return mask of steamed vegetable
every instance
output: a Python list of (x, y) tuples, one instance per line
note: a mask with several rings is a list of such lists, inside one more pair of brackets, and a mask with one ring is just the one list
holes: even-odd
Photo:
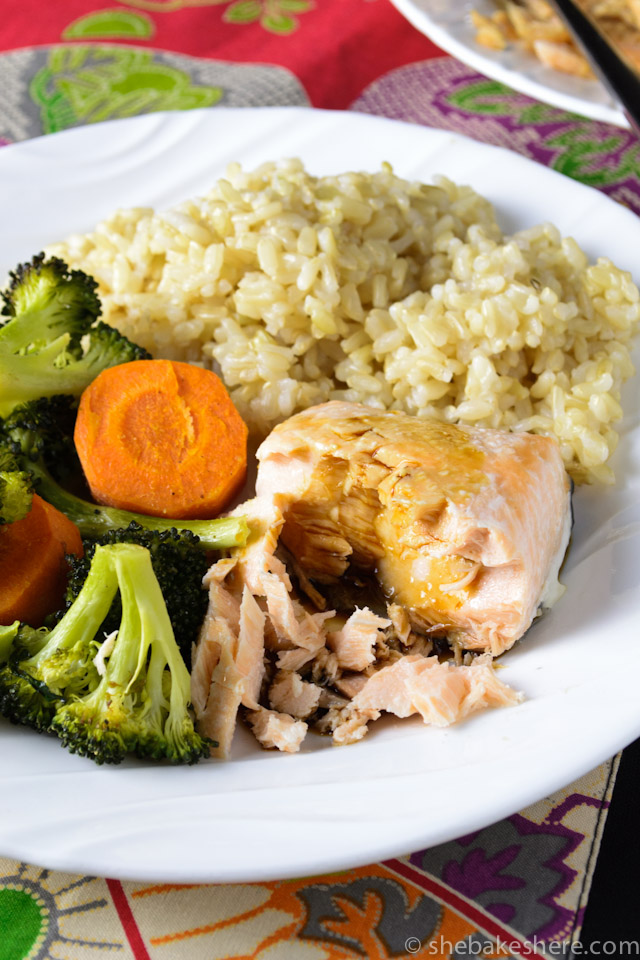
[(188, 521), (162, 517), (154, 517), (90, 503), (66, 489), (56, 478), (73, 475), (76, 456), (71, 433), (75, 416), (74, 398), (62, 396), (42, 399), (17, 407), (0, 424), (0, 449), (10, 450), (20, 467), (30, 475), (41, 496), (63, 513), (78, 527), (83, 538), (100, 538), (110, 531), (125, 528), (133, 521), (150, 530), (187, 530), (198, 538), (201, 549), (214, 550), (244, 545), (249, 531), (245, 518), (239, 517)]
[[(129, 754), (190, 764), (209, 754), (210, 742), (195, 732), (190, 711), (190, 679), (186, 665), (206, 611), (207, 595), (201, 582), (208, 566), (207, 550), (244, 545), (250, 530), (244, 517), (212, 519), (245, 479), (247, 430), (215, 374), (187, 364), (150, 361), (146, 352), (97, 319), (101, 311), (94, 279), (42, 254), (11, 273), (0, 322), (0, 716), (57, 735), (66, 748), (101, 763), (117, 763)], [(76, 436), (92, 492), (108, 503), (93, 503), (83, 498), (85, 480), (74, 442)], [(104, 478), (128, 487), (124, 500), (101, 493)], [(146, 489), (153, 495), (134, 512), (120, 507), (138, 504), (137, 495)], [(114, 378), (99, 377), (120, 367)]]
[(7, 625), (17, 619), (26, 621), (35, 626), (42, 624), (46, 616), (58, 609), (64, 597), (69, 569), (66, 554), (82, 555), (83, 549), (80, 534), (76, 526), (51, 505), (34, 494), (28, 513), (20, 519), (0, 528), (0, 624)]
[(190, 364), (165, 360), (147, 360), (109, 369), (100, 374), (82, 394), (75, 430), (75, 444), (92, 494), (99, 503), (152, 515), (191, 519), (215, 517), (229, 502), (245, 480), (247, 429), (219, 378), (212, 371)]
[(101, 311), (95, 280), (79, 270), (71, 270), (58, 258), (45, 259), (40, 253), (31, 262), (20, 265), (11, 273), (8, 289), (2, 294), (4, 322), (0, 321), (0, 415), (5, 415), (17, 405), (36, 398), (64, 393), (78, 395), (105, 368), (149, 356), (147, 352), (107, 325), (97, 321)]
[[(128, 755), (165, 759), (175, 763), (193, 763), (209, 754), (209, 742), (195, 732), (189, 710), (190, 698), (190, 676), (179, 652), (158, 581), (154, 573), (149, 550), (135, 544), (119, 543), (107, 546), (96, 546), (91, 565), (80, 593), (59, 622), (50, 630), (19, 626), (14, 637), (15, 623), (0, 633), (0, 647), (7, 661), (0, 669), (0, 712), (14, 722), (55, 733), (67, 749), (100, 763), (118, 763)], [(116, 631), (106, 637), (101, 627), (119, 591), (122, 613)]]
[[(203, 586), (203, 578), (210, 564), (196, 537), (188, 531), (154, 531), (146, 530), (136, 523), (131, 523), (127, 528), (111, 531), (98, 540), (84, 540), (85, 554), (81, 559), (71, 559), (71, 567), (66, 595), (66, 606), (70, 607), (81, 591), (90, 569), (95, 550), (100, 546), (118, 543), (134, 543), (149, 550), (154, 573), (159, 583), (179, 649), (187, 666), (191, 665), (191, 649), (196, 640), (205, 615), (208, 602), (208, 593)], [(120, 597), (117, 595), (101, 628), (108, 634), (116, 630), (121, 618)]]

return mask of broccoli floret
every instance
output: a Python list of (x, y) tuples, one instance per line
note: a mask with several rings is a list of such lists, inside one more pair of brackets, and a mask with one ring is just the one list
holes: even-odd
[(7, 628), (0, 628), (7, 633), (0, 634), (0, 643), (3, 663), (0, 669), (0, 714), (15, 724), (25, 725), (33, 728), (39, 732), (49, 731), (59, 698), (35, 677), (25, 674), (21, 665), (21, 660), (26, 660), (38, 649), (46, 644), (46, 632), (19, 623)]
[(101, 642), (100, 627), (110, 608), (118, 589), (117, 578), (107, 555), (97, 557), (75, 602), (51, 632), (45, 628), (35, 629), (26, 625), (20, 625), (12, 645), (12, 651), (7, 663), (0, 669), (0, 712), (13, 722), (31, 726), (41, 731), (49, 729), (60, 699), (82, 694), (97, 685), (100, 678), (93, 662)]
[(211, 520), (180, 520), (149, 516), (91, 503), (64, 489), (51, 473), (69, 472), (69, 464), (77, 462), (69, 420), (73, 421), (74, 414), (73, 397), (46, 398), (19, 406), (8, 415), (0, 427), (0, 441), (12, 451), (22, 468), (30, 473), (36, 485), (38, 494), (62, 512), (77, 525), (83, 538), (98, 539), (111, 532), (126, 528), (133, 521), (145, 529), (159, 531), (186, 530), (198, 538), (201, 549), (214, 550), (245, 545), (249, 531), (246, 520), (241, 517), (222, 518)]
[(40, 732), (48, 732), (55, 713), (57, 699), (46, 690), (38, 689), (29, 680), (13, 669), (8, 664), (0, 668), (0, 714), (15, 724), (27, 725)]
[(104, 323), (95, 324), (101, 312), (95, 279), (78, 270), (70, 270), (63, 261), (55, 257), (45, 261), (44, 254), (39, 254), (29, 263), (22, 264), (11, 274), (8, 289), (1, 295), (4, 302), (2, 315), (9, 318), (0, 326), (0, 415), (4, 415), (17, 405), (35, 398), (64, 393), (79, 395), (103, 369), (132, 360), (149, 358), (149, 354)]
[[(95, 545), (91, 566), (79, 595), (53, 630), (19, 628), (13, 640), (8, 662), (0, 670), (0, 711), (11, 720), (54, 732), (70, 751), (102, 763), (118, 763), (128, 755), (165, 759), (175, 763), (194, 763), (209, 754), (210, 742), (195, 732), (190, 712), (190, 678), (176, 643), (158, 580), (154, 573), (149, 550), (136, 544)], [(121, 619), (116, 632), (105, 638), (101, 628), (118, 590), (121, 598)]]
[(89, 380), (81, 385), (77, 391), (78, 395), (103, 369), (136, 360), (151, 359), (151, 354), (146, 350), (128, 339), (115, 328), (100, 320), (90, 330), (85, 352), (82, 359), (87, 371), (92, 371)]
[(4, 303), (2, 314), (11, 318), (4, 322), (3, 339), (10, 343), (16, 351), (45, 346), (64, 334), (68, 353), (81, 356), (81, 339), (101, 313), (100, 301), (96, 293), (97, 283), (93, 278), (78, 270), (70, 270), (62, 260), (54, 257), (46, 261), (41, 253), (9, 274), (10, 283), (2, 295)]
[(0, 526), (13, 523), (23, 518), (30, 511), (33, 491), (33, 482), (29, 473), (20, 469), (18, 462), (9, 449), (0, 445)]
[(57, 480), (67, 481), (82, 477), (82, 470), (73, 439), (78, 403), (75, 397), (68, 395), (56, 395), (37, 399), (16, 407), (4, 420), (0, 420), (0, 444), (11, 451), (20, 466), (37, 480), (39, 467), (43, 468), (43, 475), (50, 475)]
[[(67, 609), (72, 604), (82, 589), (90, 568), (96, 546), (118, 543), (135, 543), (149, 550), (154, 572), (159, 583), (172, 626), (175, 638), (186, 665), (190, 667), (192, 645), (196, 640), (206, 612), (208, 596), (202, 585), (202, 580), (209, 566), (209, 562), (196, 537), (188, 531), (150, 531), (133, 522), (126, 528), (109, 532), (98, 540), (84, 540), (84, 557), (69, 557), (70, 573), (66, 596)], [(107, 635), (118, 629), (121, 618), (121, 600), (117, 595), (101, 628)]]
[(93, 563), (107, 552), (119, 586), (122, 605), (122, 616), (114, 646), (107, 659), (104, 674), (96, 688), (83, 697), (66, 702), (55, 711), (52, 728), (70, 750), (100, 762), (119, 762), (127, 753), (179, 763), (193, 763), (209, 754), (209, 742), (196, 733), (188, 709), (190, 701), (190, 677), (177, 646), (159, 584), (154, 574), (149, 551), (135, 544), (119, 543), (95, 548)]

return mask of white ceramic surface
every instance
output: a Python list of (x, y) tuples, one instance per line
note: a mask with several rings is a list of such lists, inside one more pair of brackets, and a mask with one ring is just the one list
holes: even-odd
[[(515, 708), (485, 713), (449, 730), (430, 729), (415, 721), (381, 721), (361, 743), (338, 749), (311, 735), (301, 754), (290, 756), (260, 751), (248, 733), (239, 729), (230, 763), (206, 762), (191, 768), (167, 768), (134, 762), (103, 769), (63, 751), (54, 739), (0, 722), (1, 854), (76, 872), (156, 881), (242, 881), (303, 875), (359, 865), (445, 841), (502, 818), (572, 781), (640, 735), (638, 620), (640, 611), (640, 377), (625, 390), (626, 418), (614, 463), (619, 477), (616, 487), (580, 489), (575, 496), (575, 532), (564, 574), (567, 594), (504, 659), (503, 679), (526, 693), (526, 702)], [(550, 219), (576, 238), (592, 257), (604, 253), (629, 270), (638, 264), (640, 221), (626, 209), (594, 191), (519, 156), (447, 133), (365, 115), (286, 108), (218, 110), (151, 115), (74, 130), (0, 149), (0, 274), (68, 232), (87, 230), (117, 206), (167, 204), (202, 192), (233, 158), (251, 167), (265, 160), (297, 155), (316, 173), (376, 168), (383, 159), (391, 161), (399, 175), (424, 179), (439, 172), (472, 185), (495, 202), (503, 227), (510, 230)]]
[(582, 115), (591, 119), (604, 121), (623, 127), (630, 126), (618, 103), (599, 81), (580, 78), (555, 70), (542, 64), (533, 54), (513, 43), (501, 51), (493, 50), (476, 42), (476, 32), (470, 17), (472, 9), (489, 16), (499, 8), (493, 0), (391, 0), (398, 10), (420, 31), (427, 36), (442, 49), (486, 76), (497, 80), (522, 93), (562, 109)]

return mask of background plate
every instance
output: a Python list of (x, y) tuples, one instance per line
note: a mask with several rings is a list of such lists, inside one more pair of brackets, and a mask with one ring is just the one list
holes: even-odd
[(544, 65), (532, 54), (514, 44), (501, 51), (492, 50), (477, 43), (475, 38), (476, 32), (469, 16), (473, 9), (490, 16), (497, 8), (496, 4), (489, 0), (391, 0), (398, 10), (419, 30), (445, 51), (486, 76), (497, 80), (522, 93), (567, 111), (627, 128), (629, 124), (620, 106), (599, 81), (580, 78), (554, 70)]
[[(614, 463), (619, 479), (614, 489), (583, 488), (575, 495), (575, 534), (564, 576), (566, 597), (504, 659), (503, 679), (526, 693), (527, 701), (513, 709), (485, 713), (448, 730), (430, 729), (415, 721), (380, 721), (364, 742), (337, 749), (312, 736), (301, 754), (293, 756), (262, 752), (247, 732), (238, 730), (231, 763), (206, 762), (192, 768), (168, 768), (132, 762), (110, 769), (63, 752), (55, 740), (2, 722), (0, 853), (58, 869), (131, 879), (184, 882), (274, 879), (352, 867), (448, 840), (507, 816), (587, 772), (640, 734), (638, 617), (640, 613), (639, 377), (626, 392), (627, 417)], [(604, 254), (631, 270), (640, 246), (640, 221), (626, 209), (594, 191), (519, 156), (448, 133), (364, 115), (285, 108), (218, 110), (151, 115), (82, 128), (3, 148), (0, 152), (0, 180), (3, 190), (0, 274), (68, 232), (87, 230), (117, 206), (167, 204), (205, 191), (231, 159), (250, 167), (268, 159), (299, 155), (314, 174), (357, 168), (374, 170), (387, 159), (401, 176), (428, 180), (437, 171), (472, 185), (495, 203), (502, 226), (509, 231), (548, 219), (575, 236), (591, 256)]]

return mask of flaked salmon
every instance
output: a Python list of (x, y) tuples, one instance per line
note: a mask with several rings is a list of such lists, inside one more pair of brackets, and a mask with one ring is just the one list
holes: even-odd
[(261, 686), (265, 671), (264, 664), (264, 635), (265, 615), (246, 585), (243, 590), (240, 613), (237, 644), (234, 663), (242, 678), (242, 692), (241, 701), (244, 706), (254, 709), (258, 709)]
[(329, 633), (327, 637), (327, 643), (330, 649), (335, 652), (339, 666), (344, 669), (356, 671), (363, 671), (376, 660), (376, 644), (383, 630), (391, 625), (391, 621), (375, 615), (372, 611), (366, 607), (362, 609), (357, 608), (350, 616), (341, 630)]
[(457, 666), (448, 661), (441, 663), (435, 655), (427, 657), (408, 655), (387, 666), (383, 667), (367, 679), (365, 684), (352, 700), (352, 708), (362, 714), (387, 712), (399, 717), (406, 717), (419, 713), (425, 723), (442, 727), (450, 725), (483, 708), (513, 705), (522, 699), (522, 695), (510, 688), (499, 679), (488, 657), (479, 657), (470, 664)]
[(308, 717), (317, 709), (323, 690), (318, 685), (303, 680), (298, 673), (291, 671), (279, 671), (269, 689), (269, 703), (272, 709), (281, 713), (285, 713), (297, 719), (304, 719)]
[(307, 732), (307, 724), (300, 720), (295, 720), (291, 716), (261, 707), (257, 711), (253, 711), (247, 714), (248, 721), (258, 741), (267, 749), (277, 749), (284, 752), (291, 753), (297, 753)]
[[(207, 610), (197, 641), (192, 650), (191, 691), (193, 707), (202, 733), (206, 727), (209, 732), (204, 735), (219, 741), (219, 736), (211, 736), (212, 725), (217, 722), (213, 716), (216, 710), (208, 706), (213, 675), (221, 657), (221, 650), (225, 648), (224, 662), (228, 664), (233, 660), (238, 634), (240, 613), (240, 601), (223, 582), (236, 566), (236, 559), (228, 558), (214, 563), (205, 576), (202, 584), (209, 589), (209, 601)], [(227, 734), (221, 734), (224, 741)]]
[(209, 590), (209, 604), (200, 634), (192, 653), (192, 697), (198, 730), (219, 744), (210, 752), (217, 758), (228, 758), (240, 707), (248, 708), (252, 728), (263, 745), (294, 752), (307, 732), (306, 724), (290, 725), (292, 717), (277, 710), (264, 711), (259, 702), (265, 673), (265, 636), (269, 636), (269, 648), (278, 655), (277, 665), (282, 672), (270, 688), (273, 705), (288, 708), (297, 716), (308, 716), (317, 706), (321, 690), (313, 684), (305, 683), (293, 672), (303, 668), (325, 649), (326, 639), (324, 622), (334, 616), (334, 611), (309, 612), (292, 594), (292, 585), (284, 563), (274, 555), (284, 518), (277, 505), (254, 500), (247, 503), (244, 515), (248, 516), (251, 532), (247, 545), (211, 566), (203, 581)]
[(498, 679), (489, 655), (481, 655), (469, 664), (455, 665), (450, 661), (440, 662), (437, 657), (408, 654), (364, 678), (347, 707), (330, 712), (325, 721), (327, 732), (331, 732), (335, 744), (341, 745), (355, 742), (365, 737), (370, 722), (377, 719), (385, 711), (403, 719), (419, 713), (425, 724), (445, 727), (464, 719), (473, 713), (491, 707), (511, 706), (521, 701), (523, 696)]
[(257, 710), (264, 673), (264, 637), (265, 615), (251, 591), (239, 578), (236, 559), (224, 559), (213, 565), (203, 581), (209, 586), (209, 605), (198, 640), (193, 649), (191, 678), (192, 696), (197, 729), (218, 744), (210, 750), (213, 757), (228, 758), (240, 705)]
[(193, 704), (196, 715), (196, 725), (199, 732), (213, 741), (217, 745), (211, 748), (211, 755), (218, 758), (228, 758), (236, 723), (237, 715), (243, 695), (243, 677), (238, 670), (235, 663), (235, 650), (237, 639), (226, 623), (220, 622), (218, 632), (219, 656), (211, 675), (206, 701)]

